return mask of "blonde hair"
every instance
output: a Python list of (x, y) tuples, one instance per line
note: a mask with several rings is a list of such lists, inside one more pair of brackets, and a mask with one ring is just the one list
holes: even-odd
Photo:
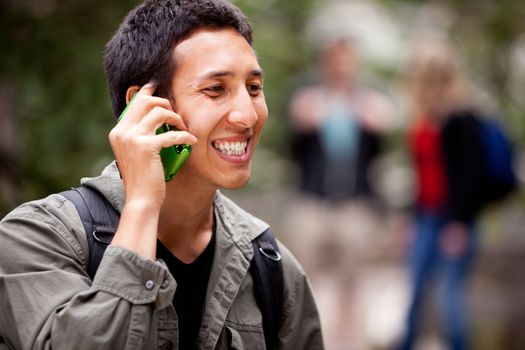
[(449, 44), (443, 41), (427, 41), (416, 46), (408, 66), (408, 89), (414, 104), (415, 113), (428, 115), (433, 118), (439, 118), (450, 110), (455, 108), (459, 108), (468, 103), (469, 91), (468, 85), (459, 57)]

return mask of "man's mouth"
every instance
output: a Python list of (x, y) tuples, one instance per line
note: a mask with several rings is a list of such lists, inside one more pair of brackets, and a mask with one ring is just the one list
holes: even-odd
[(223, 141), (217, 140), (212, 143), (213, 147), (217, 150), (226, 155), (231, 156), (241, 156), (246, 154), (248, 142), (250, 140), (238, 141)]

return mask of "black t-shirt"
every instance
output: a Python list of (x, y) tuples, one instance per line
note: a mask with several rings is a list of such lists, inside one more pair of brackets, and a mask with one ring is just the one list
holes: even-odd
[(202, 320), (206, 291), (214, 256), (215, 238), (215, 229), (213, 229), (212, 237), (208, 245), (198, 258), (190, 264), (183, 263), (176, 257), (159, 241), (157, 241), (157, 258), (162, 259), (166, 264), (177, 282), (177, 289), (173, 300), (173, 304), (178, 317), (179, 327), (179, 349), (195, 349), (196, 341)]

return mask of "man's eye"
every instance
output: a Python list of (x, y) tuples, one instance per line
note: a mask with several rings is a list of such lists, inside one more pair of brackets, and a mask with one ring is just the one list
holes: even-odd
[(258, 84), (248, 84), (247, 87), (248, 92), (252, 95), (258, 95), (262, 90), (262, 85)]
[(216, 86), (211, 86), (204, 89), (205, 92), (209, 95), (214, 96), (218, 96), (224, 92), (224, 88), (222, 86), (218, 85)]

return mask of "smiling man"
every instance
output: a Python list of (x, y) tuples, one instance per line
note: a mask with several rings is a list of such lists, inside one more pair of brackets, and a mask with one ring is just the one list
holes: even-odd
[[(0, 225), (0, 348), (43, 349), (322, 349), (323, 345), (316, 307), (304, 272), (286, 248), (278, 242), (283, 273), (282, 302), (274, 343), (269, 344), (263, 309), (256, 296), (259, 282), (250, 271), (256, 253), (252, 242), (269, 229), (267, 224), (244, 211), (222, 195), (219, 190), (240, 188), (249, 180), (253, 155), (268, 116), (263, 90), (263, 74), (252, 46), (251, 29), (244, 15), (226, 0), (150, 0), (140, 5), (128, 15), (107, 46), (105, 66), (115, 116), (122, 116), (108, 137), (116, 160), (98, 177), (83, 179), (82, 186), (100, 194), (120, 215), (118, 228), (91, 277), (90, 268), (91, 244), (76, 206), (62, 194), (23, 204), (4, 218)], [(160, 150), (179, 144), (192, 145), (191, 155), (172, 180), (165, 183)], [(164, 124), (174, 126), (172, 130), (159, 134), (155, 131)]]

